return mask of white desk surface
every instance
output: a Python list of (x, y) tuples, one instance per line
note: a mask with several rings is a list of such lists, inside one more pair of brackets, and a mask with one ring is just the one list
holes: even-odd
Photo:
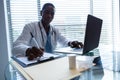
[(77, 68), (75, 69), (70, 70), (69, 67), (68, 61), (68, 57), (64, 57), (62, 58), (61, 58), (50, 61), (42, 63), (36, 65), (23, 68), (23, 67), (16, 62), (17, 61), (11, 60), (10, 64), (11, 63), (18, 71), (20, 71), (27, 80), (68, 80), (77, 76), (81, 74), (83, 70), (84, 71), (87, 69), (83, 68), (82, 68), (77, 65)]

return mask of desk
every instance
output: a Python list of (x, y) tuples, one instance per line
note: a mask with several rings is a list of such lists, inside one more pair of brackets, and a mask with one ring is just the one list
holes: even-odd
[[(78, 80), (119, 80), (120, 78), (120, 72), (116, 72), (111, 70), (112, 69), (104, 68), (99, 68), (99, 65), (97, 69), (95, 68), (98, 66), (93, 66), (93, 68), (91, 69), (85, 70), (84, 72), (80, 72), (79, 74), (68, 77), (68, 75), (65, 75), (65, 72), (64, 75), (61, 74), (61, 75), (58, 75), (61, 76), (62, 75), (62, 77), (60, 77), (59, 78), (59, 79), (54, 78), (56, 79), (54, 80), (63, 80), (74, 77), (75, 76), (80, 75), (80, 79)], [(109, 55), (109, 52), (105, 50), (112, 50), (110, 49), (105, 47), (105, 49), (102, 48), (99, 50), (101, 54), (100, 55), (102, 59), (103, 67), (105, 66), (103, 65), (107, 65), (106, 62), (107, 60), (107, 63), (110, 63), (110, 61), (114, 60), (108, 57), (111, 57), (107, 55)], [(54, 73), (53, 68), (50, 67), (54, 66), (55, 67), (57, 65), (58, 66), (60, 65), (56, 63), (56, 64), (53, 64), (51, 61), (47, 63), (42, 63), (45, 65), (43, 66), (42, 64), (42, 68), (43, 67), (48, 64), (52, 63), (51, 65), (47, 66), (52, 69), (50, 71), (53, 71), (49, 73), (51, 75), (55, 77), (56, 77), (59, 77), (57, 76), (54, 75), (57, 75), (52, 73)], [(20, 65), (18, 64), (14, 61), (12, 60), (10, 64), (11, 65), (12, 64), (15, 68), (16, 64), (18, 66)], [(47, 74), (48, 71), (46, 70), (45, 69), (47, 68), (44, 68), (45, 72), (43, 73), (46, 74)], [(64, 58), (62, 58), (62, 61), (66, 59)], [(36, 65), (32, 67), (36, 68), (35, 67), (35, 66), (39, 66), (38, 65)], [(28, 71), (28, 68), (30, 68), (33, 66), (26, 68)], [(19, 80), (17, 79), (12, 79), (10, 80)], [(55, 61), (55, 62), (59, 62), (61, 64), (63, 64), (58, 61)], [(44, 75), (42, 73), (44, 72), (38, 74), (40, 74)], [(10, 72), (13, 73), (14, 73), (14, 71)], [(27, 77), (28, 76), (29, 79), (29, 75), (26, 76)], [(9, 80), (11, 79), (10, 78), (7, 79)], [(63, 65), (66, 66), (66, 64)], [(14, 75), (16, 74), (12, 75), (15, 77)], [(45, 75), (43, 76), (47, 77)], [(64, 76), (65, 79), (63, 79)], [(112, 56), (111, 53), (110, 55)], [(58, 74), (57, 71), (56, 73)], [(62, 65), (61, 67), (63, 67)], [(22, 70), (24, 70), (23, 68)], [(63, 71), (62, 69), (61, 73), (62, 71)], [(20, 72), (22, 72), (21, 70)], [(8, 77), (10, 76), (6, 76)], [(23, 78), (22, 80), (24, 80)], [(50, 78), (49, 80), (51, 80)], [(26, 75), (26, 72), (25, 73)]]
[[(84, 72), (78, 74), (80, 75), (80, 79), (78, 80), (119, 80), (120, 78), (120, 72), (115, 72), (111, 70), (105, 68), (105, 69), (102, 68), (98, 66), (93, 66), (92, 68), (84, 71)], [(10, 74), (12, 74), (11, 77), (9, 75), (8, 77), (9, 69), (5, 69), (8, 71), (6, 71), (7, 75), (6, 73), (7, 77), (6, 75), (7, 79), (6, 80), (30, 80), (28, 79), (17, 79), (19, 78), (16, 79), (16, 70), (12, 69), (14, 70), (10, 70)], [(17, 65), (18, 67), (18, 64), (12, 60), (10, 64), (11, 66), (11, 63), (14, 67), (15, 66)], [(55, 77), (56, 74), (49, 74), (52, 75)], [(66, 80), (64, 79), (60, 78), (62, 79), (61, 80)], [(28, 76), (29, 77), (27, 74), (26, 78)], [(55, 80), (59, 80), (60, 79), (57, 79)], [(44, 74), (40, 73), (41, 74), (43, 75)], [(18, 70), (17, 72), (19, 72)], [(21, 70), (20, 72), (22, 72)], [(45, 72), (47, 72), (46, 70)], [(18, 77), (18, 74), (17, 75)], [(65, 74), (64, 75), (65, 77)]]
[(62, 58), (61, 58), (50, 61), (43, 63), (28, 67), (23, 68), (23, 67), (13, 60), (12, 59), (10, 63), (19, 71), (19, 72), (23, 74), (24, 77), (28, 80), (68, 80), (80, 75), (82, 72), (83, 71), (88, 70), (84, 68), (80, 68), (77, 64), (77, 68), (72, 70), (69, 69), (68, 58), (69, 57), (64, 57)]

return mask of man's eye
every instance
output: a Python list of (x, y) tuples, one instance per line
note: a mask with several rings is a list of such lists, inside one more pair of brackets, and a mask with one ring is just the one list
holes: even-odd
[(43, 13), (48, 14), (54, 15), (54, 12), (46, 11)]
[(54, 12), (51, 12), (51, 15), (54, 15)]
[(48, 14), (51, 12), (46, 11), (43, 13)]

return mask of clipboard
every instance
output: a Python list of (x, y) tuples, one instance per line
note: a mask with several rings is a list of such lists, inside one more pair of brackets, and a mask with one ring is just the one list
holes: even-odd
[(45, 51), (44, 55), (39, 59), (41, 60), (33, 59), (35, 60), (31, 60), (29, 61), (26, 56), (18, 56), (20, 57), (12, 56), (11, 58), (17, 62), (23, 67), (26, 67), (34, 65), (48, 61), (49, 61), (59, 58), (66, 56), (66, 55), (58, 53), (46, 53)]

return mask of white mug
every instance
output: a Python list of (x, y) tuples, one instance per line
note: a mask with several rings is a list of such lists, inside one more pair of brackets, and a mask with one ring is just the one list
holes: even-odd
[(75, 69), (76, 67), (76, 56), (74, 55), (68, 55), (69, 65), (69, 69)]

